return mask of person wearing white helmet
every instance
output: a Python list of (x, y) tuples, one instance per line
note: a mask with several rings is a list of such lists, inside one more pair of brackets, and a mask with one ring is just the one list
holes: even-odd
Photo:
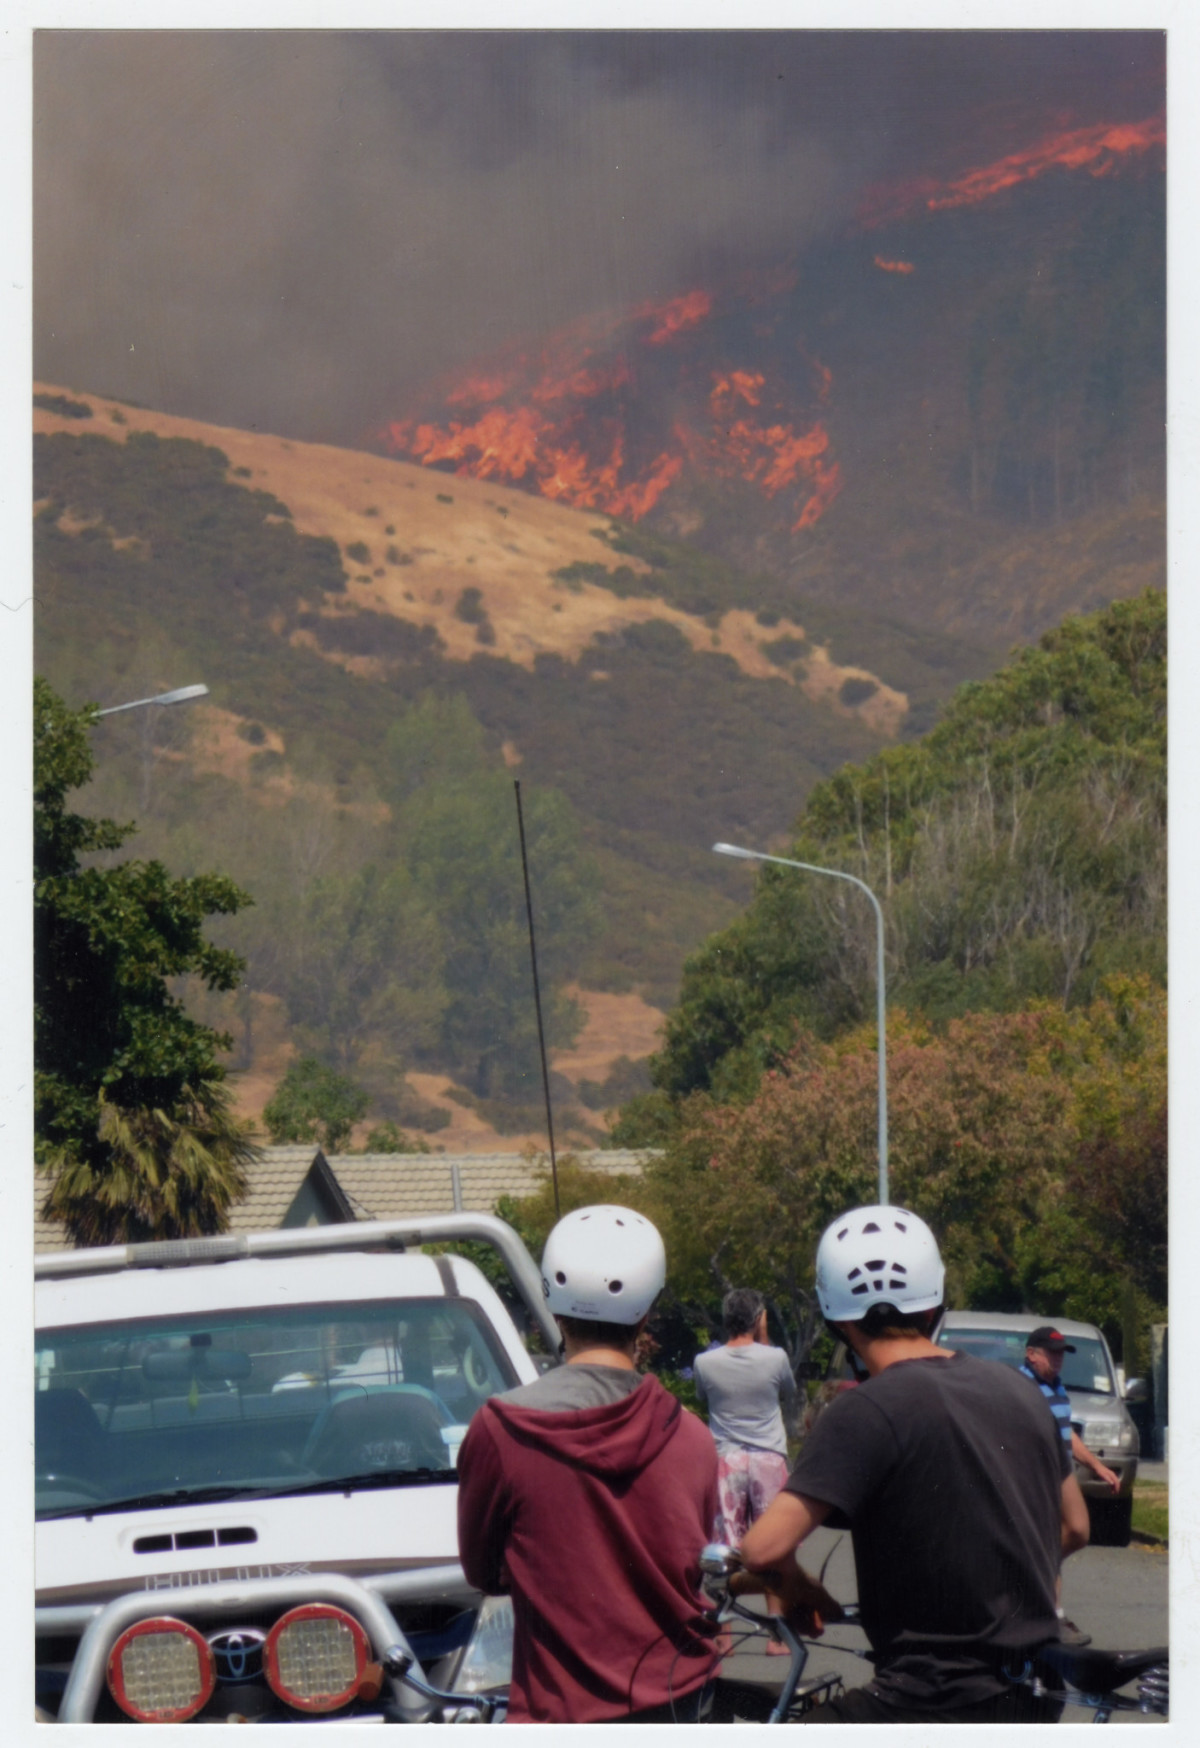
[(829, 1226), (818, 1245), (815, 1289), (830, 1329), (845, 1343), (861, 1387), (840, 1394), (816, 1420), (783, 1491), (746, 1535), (741, 1547), (746, 1586), (778, 1591), (790, 1616), (816, 1631), (841, 1612), (833, 1598), (797, 1565), (794, 1551), (819, 1524), (851, 1528), (861, 1620), (875, 1654), (873, 1680), (814, 1710), (806, 1722), (1054, 1722), (1062, 1708), (1057, 1699), (1037, 1697), (1019, 1675), (1058, 1634), (1054, 1588), (1061, 1556), (1087, 1541), (1087, 1513), (1069, 1458), (1046, 1404), (1009, 1367), (939, 1348), (930, 1338), (943, 1303), (944, 1271), (935, 1237), (923, 1221), (903, 1207), (874, 1205), (849, 1211)]
[(665, 1280), (665, 1253), (659, 1232), (642, 1214), (617, 1206), (592, 1206), (566, 1215), (549, 1234), (542, 1259), (543, 1291), (562, 1332), (566, 1363), (528, 1384), (488, 1400), (476, 1412), (459, 1453), (459, 1554), (467, 1579), (485, 1593), (511, 1595), (515, 1621), (509, 1720), (515, 1722), (689, 1722), (705, 1716), (719, 1654), (718, 1628), (700, 1589), (699, 1554), (709, 1537), (717, 1503), (717, 1455), (710, 1431), (653, 1377), (635, 1370), (635, 1345)]

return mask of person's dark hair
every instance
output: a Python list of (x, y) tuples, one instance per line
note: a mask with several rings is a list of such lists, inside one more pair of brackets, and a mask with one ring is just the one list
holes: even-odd
[(745, 1288), (734, 1288), (725, 1295), (722, 1308), (725, 1339), (752, 1332), (765, 1306), (763, 1295), (755, 1289)]
[(564, 1333), (569, 1333), (576, 1341), (584, 1341), (600, 1346), (605, 1346), (632, 1351), (640, 1332), (640, 1325), (634, 1325), (577, 1318), (559, 1314), (557, 1320)]
[(902, 1311), (887, 1303), (878, 1303), (871, 1306), (863, 1318), (857, 1321), (856, 1325), (867, 1339), (872, 1340), (881, 1336), (918, 1334), (928, 1337), (941, 1314), (942, 1306), (920, 1311)]

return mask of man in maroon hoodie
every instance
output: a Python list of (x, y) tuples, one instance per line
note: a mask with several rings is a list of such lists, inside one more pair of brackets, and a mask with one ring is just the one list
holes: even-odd
[(665, 1278), (665, 1256), (659, 1232), (643, 1216), (624, 1208), (597, 1205), (565, 1216), (550, 1233), (543, 1256), (543, 1289), (563, 1333), (566, 1364), (481, 1405), (459, 1453), (458, 1529), (461, 1563), (470, 1582), (486, 1593), (511, 1595), (515, 1624), (509, 1722), (689, 1722), (703, 1717), (719, 1657), (715, 1619), (700, 1592), (699, 1552), (710, 1537), (717, 1504), (717, 1458), (711, 1434), (654, 1378), (635, 1371), (634, 1345)]

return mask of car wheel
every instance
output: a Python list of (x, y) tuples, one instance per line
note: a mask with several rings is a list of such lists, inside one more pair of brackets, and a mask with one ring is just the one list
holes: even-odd
[(1131, 1537), (1132, 1498), (1098, 1500), (1090, 1502), (1091, 1541), (1094, 1545), (1118, 1547), (1128, 1547)]

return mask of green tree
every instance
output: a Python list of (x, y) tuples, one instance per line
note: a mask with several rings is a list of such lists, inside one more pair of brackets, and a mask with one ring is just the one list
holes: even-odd
[(392, 1120), (388, 1119), (368, 1132), (362, 1149), (363, 1153), (406, 1154), (428, 1154), (432, 1151), (427, 1141), (422, 1137), (411, 1137)]
[(285, 928), (286, 951), (278, 980), (300, 1039), (345, 1073), (353, 1072), (369, 1048), (400, 1067), (418, 1051), (436, 1044), (447, 999), (442, 982), (443, 958), (441, 935), (433, 906), (402, 867), (385, 872), (374, 863), (351, 875), (321, 877), (311, 883)]
[[(1037, 999), (1086, 1005), (1106, 977), (1145, 969), (1165, 984), (1166, 618), (1162, 592), (1150, 591), (1095, 614), (1070, 618), (991, 679), (962, 687), (939, 725), (917, 744), (887, 749), (862, 766), (846, 766), (811, 793), (790, 852), (796, 859), (858, 874), (880, 897), (887, 923), (889, 999), (941, 1022), (970, 1011), (1013, 1011)], [(764, 1070), (782, 1061), (799, 1026), (830, 1039), (869, 1016), (874, 1005), (874, 922), (862, 898), (841, 884), (767, 865), (748, 910), (730, 928), (710, 938), (686, 965), (680, 996), (650, 1070), (656, 1085), (676, 1102), (697, 1089), (725, 1099), (749, 1096)]]
[[(1019, 1013), (963, 1015), (940, 1030), (896, 1010), (889, 1017), (889, 1162), (891, 1199), (920, 1213), (937, 1233), (947, 1262), (949, 1299), (958, 1306), (1076, 1316), (1100, 1323), (1119, 1341), (1131, 1282), (1143, 1322), (1161, 1310), (1165, 1294), (1166, 1200), (1165, 1196), (1166, 1000), (1150, 980), (1113, 979), (1088, 1007), (1065, 1011), (1047, 1002)], [(779, 1066), (764, 1073), (752, 1098), (722, 1103), (703, 1093), (686, 1101), (662, 1157), (646, 1164), (637, 1204), (659, 1222), (667, 1243), (671, 1288), (681, 1301), (702, 1302), (722, 1277), (755, 1282), (782, 1308), (810, 1293), (816, 1245), (821, 1231), (842, 1209), (875, 1200), (877, 1087), (873, 1028), (863, 1027), (830, 1043), (803, 1033)]]
[(349, 1138), (354, 1124), (367, 1114), (369, 1094), (354, 1081), (314, 1057), (309, 1055), (292, 1062), (262, 1114), (272, 1140), (276, 1144), (318, 1143), (326, 1153), (341, 1152)]
[[(464, 701), (423, 700), (389, 734), (387, 793), (393, 807), (396, 848), (422, 897), (441, 922), (446, 1000), (438, 1054), (451, 1063), (480, 1097), (535, 1093), (539, 1083), (536, 1010), (534, 1006), (524, 885), (513, 784), (487, 756), (481, 729)], [(565, 991), (598, 924), (597, 871), (583, 852), (575, 813), (561, 793), (533, 788), (524, 797), (524, 816), (535, 916), (544, 1023), (549, 1047), (571, 1044), (583, 1015)]]
[(230, 1041), (192, 1019), (170, 989), (171, 980), (192, 975), (213, 991), (236, 988), (242, 962), (204, 939), (203, 924), (211, 915), (232, 914), (251, 901), (233, 882), (214, 874), (174, 880), (159, 861), (85, 865), (84, 859), (119, 850), (134, 827), (71, 812), (66, 797), (88, 782), (94, 764), (88, 737), (96, 707), (72, 710), (38, 677), (34, 697), (34, 859), (35, 1118), (37, 1166), (51, 1180), (43, 1212), (64, 1223), (73, 1242), (90, 1245), (223, 1230), (231, 1202), (245, 1191), (244, 1167), (253, 1155), (248, 1126), (234, 1118), (218, 1054)]

